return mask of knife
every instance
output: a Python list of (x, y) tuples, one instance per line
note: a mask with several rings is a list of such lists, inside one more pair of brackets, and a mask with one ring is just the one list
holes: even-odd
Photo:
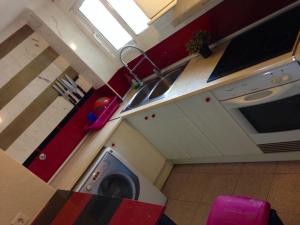
[(58, 91), (59, 90), (61, 91), (58, 93), (62, 94), (63, 97), (70, 102), (75, 105), (77, 104), (77, 102), (70, 94), (66, 93), (62, 87), (61, 88), (60, 82), (59, 84), (56, 80), (55, 85), (56, 88), (54, 88)]
[(71, 78), (67, 75), (65, 75), (65, 78), (68, 80), (64, 80), (69, 84), (70, 84), (71, 87), (75, 89), (73, 90), (82, 97), (84, 97), (85, 93), (79, 85)]
[(78, 99), (77, 98), (74, 94), (73, 96), (73, 93), (70, 91), (69, 90), (66, 86), (65, 88), (65, 86), (62, 82), (61, 80), (57, 79), (56, 82), (55, 82), (58, 87), (67, 94), (71, 97), (77, 102), (80, 100)]
[(75, 87), (66, 80), (64, 79), (60, 79), (60, 80), (68, 90), (72, 92), (72, 94), (73, 94), (79, 99), (80, 99), (84, 96), (81, 96), (78, 92), (78, 91), (77, 87)]
[(73, 98), (63, 91), (63, 89), (56, 84), (53, 85), (53, 86), (56, 91), (59, 91), (57, 92), (61, 95), (68, 101), (74, 105), (76, 105), (76, 101), (73, 99), (75, 98)]
[(67, 97), (64, 93), (65, 92), (62, 92), (55, 84), (51, 86), (59, 93), (60, 97), (61, 96), (65, 99), (73, 104), (75, 103), (73, 102), (72, 101), (72, 100)]
[(86, 95), (86, 93), (75, 81), (66, 74), (65, 73), (65, 77), (72, 85), (72, 86), (76, 87), (78, 90), (79, 88), (79, 91), (84, 95), (82, 96)]

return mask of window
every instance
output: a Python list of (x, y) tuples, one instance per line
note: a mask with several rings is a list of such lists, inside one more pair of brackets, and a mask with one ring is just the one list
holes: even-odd
[(147, 23), (148, 25), (149, 20), (145, 14), (142, 11), (136, 4), (133, 0), (107, 0), (109, 3), (124, 20), (133, 30), (135, 34), (139, 34), (140, 33), (148, 27)]
[(90, 26), (91, 26), (104, 37), (107, 42), (108, 42), (117, 50), (119, 49), (134, 39), (134, 37), (140, 33), (148, 27), (149, 20), (146, 16), (133, 0), (85, 0), (80, 3), (79, 10), (80, 14), (87, 20)]

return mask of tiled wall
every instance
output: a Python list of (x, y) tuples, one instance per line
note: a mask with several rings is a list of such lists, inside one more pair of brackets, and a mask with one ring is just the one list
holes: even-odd
[[(221, 39), (274, 12), (296, 1), (297, 0), (242, 0), (226, 0), (205, 14), (199, 17), (189, 24), (148, 50), (147, 53), (154, 62), (161, 68), (165, 67), (172, 64), (188, 55), (185, 46), (188, 40), (192, 37), (193, 33), (200, 30), (204, 30), (211, 33), (213, 42)], [(127, 72), (124, 68), (120, 68), (114, 75), (108, 83), (121, 95), (124, 95), (128, 90), (130, 86), (124, 74)], [(137, 71), (141, 78), (143, 78), (153, 73), (151, 66), (146, 64)], [(131, 63), (133, 66), (140, 58), (136, 58)], [(151, 39), (151, 34), (146, 37)]]
[(28, 25), (24, 25), (13, 34), (0, 44), (0, 68), (1, 72), (0, 81), (0, 148), (4, 149), (8, 154), (19, 162), (24, 163), (27, 159), (43, 142), (74, 107), (72, 104), (59, 95), (52, 87), (54, 81), (66, 74), (78, 81), (87, 92), (92, 86), (70, 66), (69, 62), (52, 49), (42, 36), (32, 30)]

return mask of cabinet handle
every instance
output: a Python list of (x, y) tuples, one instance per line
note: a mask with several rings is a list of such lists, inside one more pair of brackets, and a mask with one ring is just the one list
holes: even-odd
[(156, 114), (152, 114), (151, 117), (154, 118), (156, 117)]
[(39, 159), (43, 161), (46, 159), (46, 154), (45, 153), (41, 153), (39, 156)]
[(147, 120), (148, 120), (148, 116), (145, 116), (144, 119)]
[(211, 101), (211, 98), (210, 97), (206, 97), (205, 100), (207, 103)]

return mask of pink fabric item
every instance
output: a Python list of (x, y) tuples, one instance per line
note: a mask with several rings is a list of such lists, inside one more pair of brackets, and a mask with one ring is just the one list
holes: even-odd
[(251, 198), (234, 196), (219, 196), (214, 202), (208, 218), (207, 225), (268, 225), (269, 220), (270, 208), (270, 204), (264, 201)]

